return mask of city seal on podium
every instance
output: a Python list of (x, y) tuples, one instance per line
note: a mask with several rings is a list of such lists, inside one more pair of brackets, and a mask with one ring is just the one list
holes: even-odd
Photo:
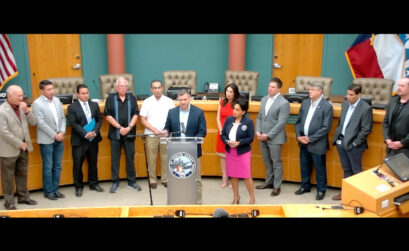
[(176, 178), (183, 179), (187, 178), (192, 175), (195, 171), (196, 167), (196, 162), (193, 156), (188, 153), (184, 152), (180, 152), (175, 154), (170, 158), (168, 165), (168, 167), (170, 171)]

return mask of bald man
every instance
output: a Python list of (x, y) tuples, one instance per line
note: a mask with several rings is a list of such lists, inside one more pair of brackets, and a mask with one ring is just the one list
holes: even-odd
[(389, 157), (400, 153), (404, 153), (409, 158), (409, 107), (408, 103), (409, 99), (409, 78), (403, 78), (398, 81), (397, 95), (391, 98), (386, 108), (386, 112), (383, 123), (383, 132), (384, 140), (386, 144), (386, 155)]
[(28, 152), (34, 150), (30, 138), (29, 129), (29, 125), (36, 125), (36, 119), (34, 115), (23, 101), (23, 91), (20, 86), (15, 85), (11, 85), (6, 89), (7, 101), (0, 105), (0, 138), (1, 178), (3, 194), (5, 201), (4, 207), (9, 210), (16, 210), (14, 195), (14, 176), (17, 189), (18, 203), (20, 204), (37, 205), (36, 201), (30, 199), (27, 187)]

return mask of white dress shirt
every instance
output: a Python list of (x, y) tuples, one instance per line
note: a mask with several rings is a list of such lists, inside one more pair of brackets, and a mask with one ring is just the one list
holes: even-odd
[(274, 102), (276, 98), (281, 94), (279, 93), (278, 93), (272, 97), (269, 97), (266, 103), (265, 110), (265, 115), (266, 117), (271, 106)]
[(311, 121), (316, 109), (321, 100), (323, 96), (323, 95), (315, 102), (314, 103), (311, 99), (311, 103), (304, 126), (304, 135), (307, 136), (308, 136), (309, 128)]
[(90, 108), (88, 102), (84, 102), (80, 100), (79, 101), (80, 103), (85, 115), (86, 115), (87, 122), (89, 123), (92, 119)]
[(43, 96), (45, 100), (48, 105), (48, 107), (49, 107), (52, 114), (57, 128), (59, 128), (58, 117), (57, 109), (53, 101), (53, 99), (51, 99), (51, 100), (44, 96)]
[[(163, 95), (158, 99), (153, 95), (148, 98), (144, 100), (139, 115), (145, 117), (148, 123), (152, 125), (155, 129), (159, 130), (163, 130), (165, 125), (168, 113), (169, 110), (175, 107), (173, 100)], [(153, 134), (153, 132), (147, 128), (145, 128), (144, 133), (147, 134)]]
[[(191, 105), (189, 103), (189, 106), (187, 110), (184, 110), (180, 109), (179, 117), (180, 123), (180, 131), (184, 131), (183, 130), (182, 122), (184, 124), (184, 128), (186, 131), (187, 125), (187, 123), (189, 115)], [(185, 137), (187, 136), (183, 133), (181, 133), (181, 137)]]
[(241, 123), (235, 123), (234, 121), (233, 126), (230, 131), (229, 134), (229, 140), (232, 141), (236, 141), (236, 137), (237, 131), (238, 128)]
[(349, 106), (347, 113), (346, 112), (346, 116), (343, 124), (343, 126), (341, 134), (344, 135), (345, 135), (346, 128), (356, 107), (360, 100), (360, 97), (355, 103), (351, 105), (350, 103)]

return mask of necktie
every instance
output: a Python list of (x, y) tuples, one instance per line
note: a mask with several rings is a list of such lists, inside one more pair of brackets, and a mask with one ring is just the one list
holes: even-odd
[(84, 109), (88, 124), (91, 120), (91, 114), (88, 106), (87, 103), (84, 102), (83, 105), (84, 105)]

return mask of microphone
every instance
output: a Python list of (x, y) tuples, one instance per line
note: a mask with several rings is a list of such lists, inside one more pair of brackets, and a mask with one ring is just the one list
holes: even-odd
[(184, 122), (181, 122), (182, 132), (184, 134), (186, 134), (186, 130)]

